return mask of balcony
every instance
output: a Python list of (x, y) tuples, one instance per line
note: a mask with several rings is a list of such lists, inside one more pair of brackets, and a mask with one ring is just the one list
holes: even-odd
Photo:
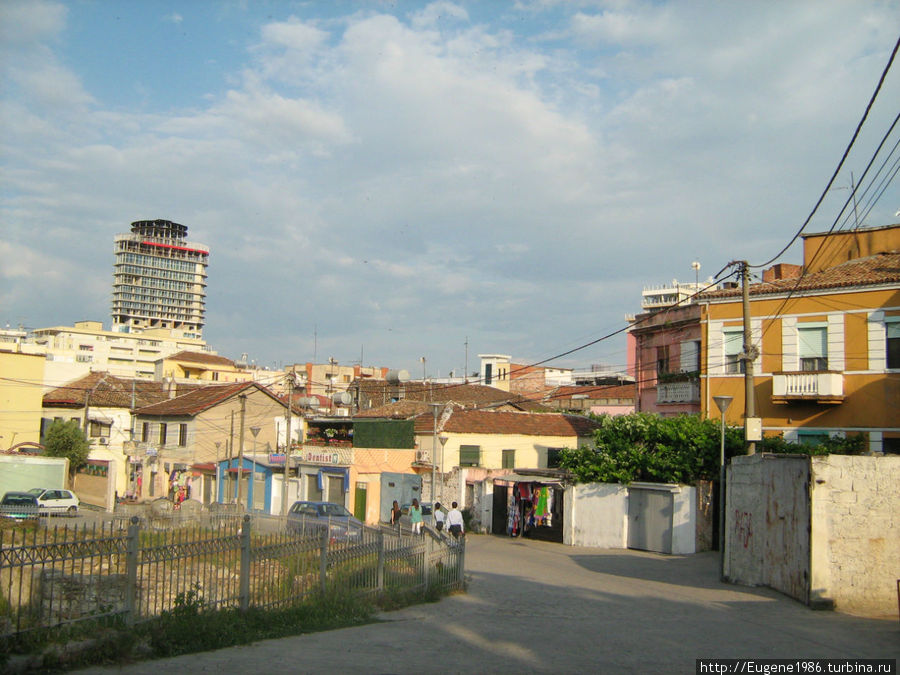
[(843, 374), (839, 372), (825, 371), (813, 371), (809, 372), (785, 372), (773, 374), (773, 387), (772, 402), (778, 404), (785, 404), (795, 402), (813, 402), (823, 404), (840, 404), (844, 401), (843, 386)]
[(672, 382), (658, 382), (656, 387), (657, 391), (657, 404), (694, 404), (700, 402), (700, 386), (698, 381), (692, 379)]

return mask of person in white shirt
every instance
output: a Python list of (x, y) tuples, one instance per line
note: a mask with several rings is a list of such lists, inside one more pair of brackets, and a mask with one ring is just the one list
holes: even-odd
[(447, 513), (446, 522), (450, 533), (457, 539), (464, 533), (463, 517), (458, 508), (458, 504), (454, 500), (451, 510)]
[(443, 530), (445, 522), (445, 515), (441, 508), (440, 502), (435, 502), (433, 510), (433, 516), (434, 526), (437, 531), (440, 532)]

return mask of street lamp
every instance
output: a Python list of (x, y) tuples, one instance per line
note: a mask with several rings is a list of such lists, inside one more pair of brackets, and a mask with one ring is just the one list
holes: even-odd
[(433, 414), (433, 437), (431, 459), (432, 466), (431, 479), (431, 503), (434, 504), (435, 500), (435, 478), (436, 466), (437, 444), (438, 437), (437, 434), (437, 427), (439, 411), (442, 405), (441, 403), (431, 403)]
[(719, 538), (720, 560), (720, 578), (724, 578), (725, 525), (725, 414), (733, 399), (732, 396), (713, 396), (714, 401), (720, 412), (721, 422), (720, 445), (720, 465), (719, 488)]
[(440, 464), (441, 470), (441, 476), (440, 495), (442, 504), (444, 499), (443, 494), (445, 481), (444, 476), (444, 448), (449, 437), (445, 434), (440, 434), (439, 439), (441, 446)]

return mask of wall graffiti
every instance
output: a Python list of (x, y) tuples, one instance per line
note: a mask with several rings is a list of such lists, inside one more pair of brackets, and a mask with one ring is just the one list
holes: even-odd
[(749, 512), (736, 510), (734, 521), (734, 533), (736, 540), (742, 542), (744, 549), (748, 548), (749, 544), (753, 537), (752, 514)]

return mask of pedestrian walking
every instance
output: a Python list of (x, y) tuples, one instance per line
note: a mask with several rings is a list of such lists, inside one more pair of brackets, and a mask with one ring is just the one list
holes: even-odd
[(422, 534), (422, 525), (423, 521), (422, 510), (417, 499), (414, 498), (409, 512), (410, 514), (410, 520), (413, 534), (418, 535)]
[(399, 532), (400, 528), (400, 520), (402, 513), (398, 501), (394, 500), (392, 505), (390, 521), (391, 525)]
[(441, 532), (444, 528), (445, 515), (442, 510), (440, 502), (435, 502), (433, 509), (433, 523), (436, 531)]
[(464, 532), (464, 527), (462, 514), (458, 508), (458, 504), (454, 501), (451, 506), (451, 510), (447, 514), (446, 520), (449, 531), (457, 541)]

